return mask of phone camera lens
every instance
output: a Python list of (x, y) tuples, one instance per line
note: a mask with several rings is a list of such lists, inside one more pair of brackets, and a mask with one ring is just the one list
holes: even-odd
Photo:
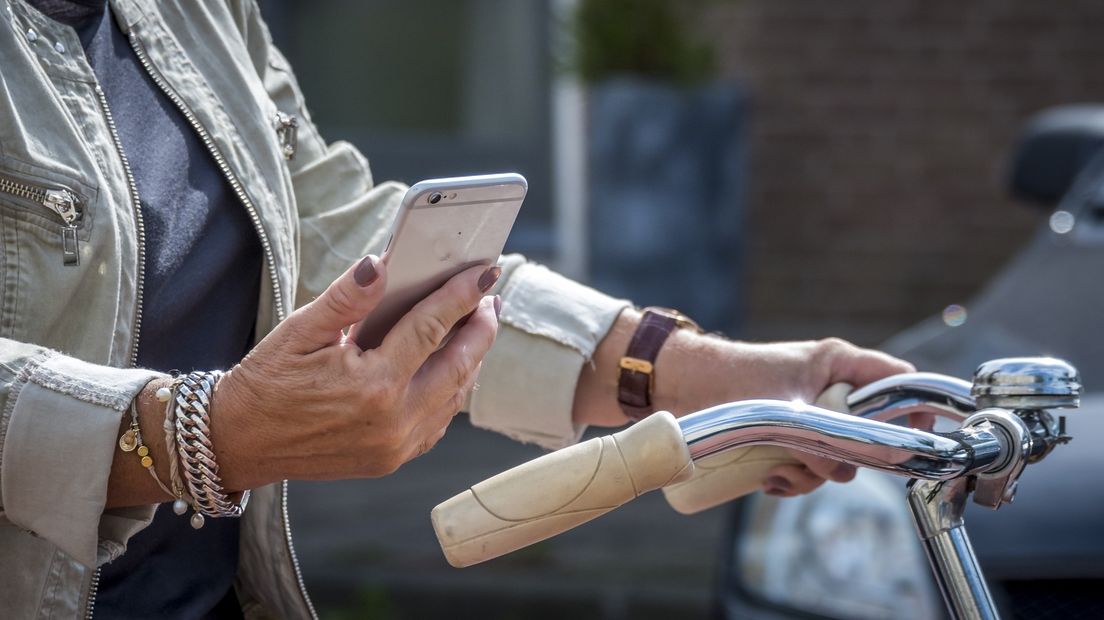
[(439, 203), (442, 198), (442, 194), (438, 192), (433, 192), (435, 193), (431, 194), (428, 200), (430, 204), (435, 204)]

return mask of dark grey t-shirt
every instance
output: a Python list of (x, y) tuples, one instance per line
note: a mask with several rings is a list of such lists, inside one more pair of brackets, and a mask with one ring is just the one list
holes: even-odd
[[(141, 202), (146, 240), (143, 317), (138, 353), (139, 366), (161, 370), (226, 369), (241, 359), (252, 342), (260, 287), (263, 251), (249, 218), (196, 133), (183, 115), (147, 75), (103, 0), (31, 0), (44, 13), (75, 28), (112, 112), (122, 148), (129, 160)], [(151, 526), (133, 537), (124, 556), (103, 567), (94, 613), (96, 618), (240, 618), (232, 587), (238, 563), (239, 522), (234, 519), (208, 519), (202, 530), (191, 529), (187, 518), (172, 514), (170, 503), (161, 505)], [(167, 475), (166, 460), (154, 457), (163, 478)]]

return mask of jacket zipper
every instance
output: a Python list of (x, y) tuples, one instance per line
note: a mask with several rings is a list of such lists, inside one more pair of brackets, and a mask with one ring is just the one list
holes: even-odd
[[(135, 314), (130, 356), (130, 367), (136, 367), (138, 360), (138, 348), (141, 331), (143, 300), (144, 296), (145, 249), (146, 242), (144, 224), (137, 187), (127, 158), (121, 144), (113, 117), (105, 95), (97, 83), (95, 90), (98, 102), (110, 132), (115, 149), (123, 167), (134, 213), (137, 236), (137, 284), (135, 296)], [(94, 572), (90, 584), (85, 616), (86, 620), (92, 620), (101, 573), (101, 569), (97, 567)]]
[(269, 272), (275, 300), (275, 310), (278, 321), (283, 321), (286, 317), (282, 304), (281, 285), (277, 275), (273, 249), (256, 208), (209, 133), (186, 104), (165, 80), (157, 68), (153, 66), (143, 46), (133, 31), (128, 36), (131, 45), (139, 59), (140, 63), (155, 83), (184, 115), (186, 119), (199, 136), (241, 203), (244, 205), (257, 232), (269, 267)]
[[(128, 35), (129, 41), (138, 58), (140, 63), (160, 90), (173, 102), (199, 136), (240, 201), (246, 209), (258, 234), (268, 266), (275, 303), (275, 313), (278, 321), (282, 321), (287, 317), (282, 305), (281, 285), (277, 274), (273, 249), (256, 208), (206, 128), (200, 123), (192, 111), (163, 77), (157, 68), (153, 66), (142, 44), (132, 30)], [(282, 521), (288, 553), (292, 562), (300, 594), (312, 618), (318, 620), (318, 615), (306, 590), (299, 563), (294, 549), (287, 506), (287, 481), (281, 484), (281, 503)]]
[(79, 251), (77, 233), (79, 225), (83, 217), (83, 208), (77, 195), (66, 187), (45, 187), (16, 180), (9, 177), (0, 176), (0, 192), (34, 202), (49, 210), (61, 218), (63, 224), (62, 233), (63, 265), (68, 266), (79, 266)]
[(92, 576), (89, 588), (85, 617), (86, 620), (92, 620), (95, 601), (98, 590), (101, 573), (101, 569), (97, 567)]

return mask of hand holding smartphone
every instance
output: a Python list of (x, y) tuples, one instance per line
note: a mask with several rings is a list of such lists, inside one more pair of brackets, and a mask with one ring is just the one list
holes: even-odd
[(527, 191), (526, 179), (517, 173), (498, 174), (427, 180), (413, 185), (403, 198), (383, 260), (388, 266), (388, 283), (384, 298), (376, 309), (353, 328), (354, 341), (364, 350), (376, 348), (395, 324), (420, 301), (462, 270), (481, 264), (490, 265), (498, 260)]

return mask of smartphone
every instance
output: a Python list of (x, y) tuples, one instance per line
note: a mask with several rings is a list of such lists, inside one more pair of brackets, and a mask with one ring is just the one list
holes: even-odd
[(353, 329), (354, 340), (364, 350), (376, 348), (395, 324), (419, 302), (459, 272), (476, 265), (490, 265), (497, 262), (526, 194), (528, 182), (519, 173), (498, 174), (426, 180), (413, 185), (404, 196), (382, 259), (387, 264), (388, 276), (387, 287), (380, 305)]

